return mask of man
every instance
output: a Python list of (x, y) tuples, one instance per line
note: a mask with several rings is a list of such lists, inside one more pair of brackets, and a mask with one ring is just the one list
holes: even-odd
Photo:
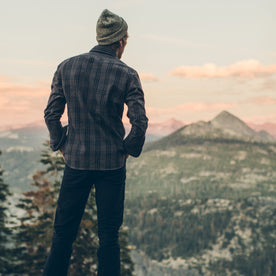
[[(98, 222), (99, 245), (98, 254), (98, 275), (120, 276), (120, 250), (118, 240), (118, 232), (123, 220), (124, 199), (126, 170), (125, 165), (128, 155), (139, 157), (143, 147), (148, 120), (145, 113), (144, 102), (144, 97), (138, 74), (120, 60), (126, 46), (128, 35), (127, 31), (128, 27), (124, 19), (105, 9), (98, 19), (96, 30), (98, 44), (89, 52), (63, 61), (58, 67), (53, 79), (50, 96), (45, 112), (45, 119), (50, 135), (50, 143), (52, 150), (61, 150), (66, 163), (59, 196), (54, 225), (54, 233), (51, 250), (46, 263), (43, 275), (52, 276), (62, 276), (67, 274), (72, 248), (90, 191), (92, 185), (95, 185)], [(128, 107), (127, 115), (132, 126), (129, 135), (124, 139), (125, 132), (122, 120), (124, 102)], [(68, 111), (68, 126), (62, 127), (60, 120), (66, 104)]]

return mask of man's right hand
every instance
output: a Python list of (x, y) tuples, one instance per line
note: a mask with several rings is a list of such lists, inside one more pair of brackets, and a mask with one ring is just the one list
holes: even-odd
[(59, 150), (63, 156), (64, 150), (64, 146), (62, 146)]

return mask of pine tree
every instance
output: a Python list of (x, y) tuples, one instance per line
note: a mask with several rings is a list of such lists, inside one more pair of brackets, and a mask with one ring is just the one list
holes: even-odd
[(59, 153), (55, 153), (51, 152), (48, 141), (45, 145), (46, 149), (42, 151), (40, 162), (46, 166), (45, 170), (38, 171), (32, 176), (33, 180), (31, 184), (34, 188), (30, 191), (23, 193), (24, 197), (17, 206), (25, 211), (25, 216), (20, 218), (20, 225), (17, 230), (16, 239), (16, 248), (15, 253), (19, 261), (16, 266), (16, 272), (22, 275), (42, 275), (43, 267), (48, 254), (53, 232), (53, 221), (59, 186), (60, 186), (61, 180), (60, 172), (64, 169), (64, 163), (62, 157)]
[[(0, 166), (0, 275), (8, 275), (10, 271), (11, 267), (11, 251), (8, 245), (11, 240), (11, 234), (12, 234), (10, 229), (7, 225), (8, 221), (7, 220), (7, 216), (6, 212), (8, 208), (7, 206), (8, 202), (8, 198), (11, 194), (9, 190), (8, 184), (5, 183), (3, 179), (3, 171)], [(1, 156), (1, 152), (0, 150), (0, 154)]]
[[(31, 184), (36, 189), (31, 191), (24, 193), (24, 198), (21, 199), (18, 207), (26, 211), (26, 215), (20, 219), (20, 224), (17, 235), (17, 248), (16, 252), (19, 260), (16, 267), (17, 271), (21, 275), (42, 275), (43, 267), (50, 248), (53, 231), (53, 222), (57, 199), (61, 182), (61, 173), (64, 168), (64, 161), (61, 153), (52, 152), (49, 146), (49, 142), (45, 143), (46, 149), (42, 151), (40, 162), (46, 166), (45, 170), (36, 172), (33, 176), (33, 180)], [(97, 214), (95, 200), (95, 193), (94, 188), (92, 188), (79, 230), (78, 236), (73, 246), (73, 250), (68, 275), (77, 276), (96, 275), (97, 265), (97, 250), (98, 246), (97, 227)], [(125, 231), (121, 229), (120, 234), (120, 238), (122, 261), (121, 270), (122, 268), (122, 276), (129, 276), (133, 275), (134, 266), (130, 257), (127, 245), (127, 235)]]
[(128, 244), (128, 236), (127, 227), (123, 228), (121, 228), (119, 234), (119, 240), (121, 251), (120, 249), (121, 261), (121, 275), (124, 276), (132, 276), (134, 271), (134, 264), (131, 258), (130, 253), (131, 250)]

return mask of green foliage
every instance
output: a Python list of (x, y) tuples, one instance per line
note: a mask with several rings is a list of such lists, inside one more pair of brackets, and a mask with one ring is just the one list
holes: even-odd
[[(127, 180), (125, 224), (129, 229), (129, 240), (132, 246), (147, 253), (150, 258), (160, 261), (182, 258), (190, 266), (205, 275), (275, 275), (275, 268), (276, 190), (276, 144), (262, 144), (223, 138), (219, 139), (185, 137), (177, 132), (161, 140), (145, 146), (144, 154), (138, 159), (129, 158), (127, 168), (128, 172)], [(97, 240), (87, 234), (87, 230), (80, 230), (80, 244), (73, 247), (77, 255), (94, 256), (95, 251), (89, 249), (92, 254), (88, 254), (82, 242), (87, 241), (97, 244)], [(87, 269), (86, 263), (94, 260), (85, 258), (83, 262), (72, 258), (72, 275), (77, 275), (77, 266), (82, 265), (81, 273), (86, 273)], [(33, 209), (32, 204), (32, 199), (25, 197), (23, 202), (29, 211), (37, 212), (37, 208)], [(126, 248), (126, 256), (130, 257), (126, 240), (122, 242), (122, 237), (126, 238), (125, 233), (120, 235), (120, 241), (123, 245), (121, 255)], [(123, 266), (122, 271), (129, 266), (130, 270), (121, 275), (131, 275), (133, 265), (131, 264)], [(54, 185), (56, 178), (48, 173), (45, 178)], [(96, 231), (91, 217), (92, 224), (88, 223), (82, 227)], [(22, 218), (22, 222), (26, 223), (32, 218)], [(89, 200), (93, 207), (93, 195)]]
[(60, 182), (61, 177), (59, 173), (64, 167), (64, 162), (61, 162), (62, 157), (57, 153), (52, 153), (48, 142), (43, 145), (47, 148), (42, 151), (41, 162), (47, 166), (45, 170), (38, 171), (32, 176), (33, 180), (31, 184), (34, 188), (31, 190), (23, 193), (24, 197), (20, 199), (19, 203), (17, 207), (25, 211), (25, 215), (19, 219), (20, 223), (16, 230), (16, 248), (15, 253), (17, 256), (18, 261), (15, 266), (16, 273), (31, 275), (41, 275), (42, 273), (45, 261), (48, 254), (53, 232), (53, 222), (55, 209)]
[[(251, 195), (252, 192), (259, 193), (265, 196), (276, 196), (276, 192), (273, 188), (276, 180), (276, 145), (263, 144), (239, 142), (219, 142), (206, 140), (201, 143), (191, 142), (162, 149), (157, 140), (152, 146), (148, 146), (147, 151), (138, 159), (130, 159), (128, 162), (128, 175), (127, 177), (129, 197), (135, 198), (148, 192), (158, 193), (160, 197), (169, 195), (173, 197), (181, 193), (186, 198), (225, 198), (232, 199), (245, 198)], [(148, 167), (150, 163), (150, 170)]]
[[(267, 201), (261, 197), (252, 197), (236, 200), (212, 199), (183, 199), (181, 193), (173, 199), (169, 197), (159, 198), (158, 194), (151, 194), (143, 198), (139, 197), (136, 201), (127, 201), (126, 223), (130, 228), (130, 242), (140, 250), (144, 251), (150, 258), (158, 261), (181, 258), (188, 261), (192, 258), (190, 265), (194, 268), (200, 267), (212, 275), (264, 275), (271, 276), (275, 274), (276, 240), (275, 232), (276, 226), (276, 200)], [(214, 252), (218, 257), (208, 257), (205, 252)]]
[[(11, 251), (9, 247), (9, 243), (11, 242), (11, 231), (9, 227), (7, 226), (8, 220), (7, 216), (8, 202), (8, 198), (11, 194), (9, 190), (8, 184), (5, 183), (3, 179), (3, 171), (0, 166), (0, 275), (6, 275), (10, 272), (12, 264), (11, 263), (11, 257), (12, 259)], [(1, 152), (0, 150), (0, 154), (1, 156)]]
[(207, 275), (275, 275), (275, 251), (276, 238), (275, 234), (276, 224), (275, 214), (276, 210), (276, 145), (248, 142), (230, 139), (224, 139), (193, 138), (185, 137), (178, 131), (172, 135), (146, 146), (144, 153), (139, 159), (129, 159), (128, 164), (126, 212), (126, 225), (131, 229), (129, 238), (132, 245), (143, 251), (152, 259), (159, 261), (166, 261), (180, 258), (186, 261), (190, 266)]
[(131, 250), (128, 244), (128, 228), (121, 228), (119, 232), (119, 241), (120, 247), (121, 267), (121, 275), (124, 276), (132, 276), (134, 271), (134, 264), (130, 256), (130, 252)]
[[(212, 261), (209, 269), (217, 275), (221, 275), (225, 270), (232, 271), (237, 271), (237, 275), (254, 276), (254, 275), (261, 276), (269, 276), (276, 275), (276, 235), (275, 237), (276, 222), (275, 218), (276, 212), (275, 202), (272, 206), (265, 204), (262, 199), (254, 198), (249, 198), (241, 201), (240, 205), (243, 209), (242, 213), (246, 213), (247, 217), (244, 221), (244, 228), (251, 229), (250, 241), (251, 251), (249, 250), (248, 246), (241, 246), (238, 251), (237, 248), (233, 248), (232, 252), (233, 256), (232, 260), (221, 259)], [(233, 239), (237, 234), (227, 238)], [(257, 216), (258, 220), (255, 220)]]
[[(132, 230), (130, 236), (130, 240), (141, 250), (145, 252), (152, 258), (161, 261), (171, 256), (175, 258), (180, 257), (185, 258), (197, 254), (202, 250), (210, 247), (227, 226), (231, 218), (232, 214), (229, 210), (217, 211), (210, 213), (205, 213), (203, 208), (197, 208), (204, 205), (205, 200), (194, 201), (183, 205), (180, 197), (178, 201), (173, 201), (169, 198), (163, 199), (158, 199), (152, 195), (127, 203), (129, 210), (126, 216), (126, 223)], [(141, 210), (138, 212), (134, 213), (133, 210)], [(191, 210), (196, 210), (196, 212), (191, 212)]]

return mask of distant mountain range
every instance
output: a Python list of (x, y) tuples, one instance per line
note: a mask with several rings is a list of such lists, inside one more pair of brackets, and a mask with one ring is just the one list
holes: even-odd
[[(235, 116), (226, 111), (222, 111), (219, 115), (215, 117), (212, 121), (208, 122), (201, 121), (193, 124), (186, 124), (179, 120), (172, 118), (163, 122), (153, 122), (149, 121), (149, 126), (147, 132), (147, 141), (154, 141), (162, 137), (166, 136), (183, 127), (183, 133), (194, 135), (199, 135), (200, 132), (208, 131), (214, 135), (220, 135), (221, 133), (213, 134), (214, 129), (222, 129), (224, 135), (244, 136), (244, 138), (259, 141), (273, 141), (272, 137), (276, 138), (276, 124), (270, 123), (259, 125), (251, 123), (247, 125)], [(0, 127), (0, 149), (7, 149), (30, 150), (41, 146), (44, 141), (48, 138), (48, 132), (46, 127), (44, 121), (39, 121), (23, 125)], [(126, 124), (126, 132), (128, 132), (130, 128), (129, 124)]]
[[(48, 131), (45, 125), (44, 121), (40, 121), (33, 123), (19, 126), (0, 128), (0, 149), (14, 148), (20, 150), (30, 150), (33, 148), (41, 147), (42, 143), (48, 138)], [(168, 120), (168, 121), (156, 123), (149, 123), (149, 127), (147, 133), (146, 141), (154, 141), (173, 132), (178, 129), (184, 125), (184, 123), (178, 120), (172, 119)], [(130, 129), (130, 125), (125, 123), (126, 133), (128, 133)]]
[(149, 122), (149, 126), (147, 131), (149, 134), (156, 135), (162, 137), (168, 135), (173, 132), (182, 127), (186, 124), (185, 123), (179, 120), (177, 120), (173, 118), (163, 122)]
[(248, 126), (257, 131), (265, 130), (266, 131), (271, 134), (275, 139), (276, 137), (276, 125), (275, 123), (271, 123), (267, 122), (267, 123), (260, 124), (248, 123)]
[(23, 126), (19, 128), (11, 128), (0, 131), (0, 148), (1, 150), (6, 149), (29, 150), (27, 151), (33, 150), (37, 148), (41, 148), (43, 142), (48, 139), (48, 132), (46, 126), (38, 125), (40, 124), (36, 124), (32, 125), (29, 125)]
[[(137, 265), (136, 270), (137, 275), (161, 276), (168, 275), (174, 276), (195, 275), (273, 275), (268, 271), (276, 271), (275, 231), (276, 223), (276, 145), (274, 137), (266, 131), (255, 130), (229, 112), (224, 111), (208, 122), (201, 121), (184, 125), (180, 121), (170, 120), (163, 124), (150, 124), (149, 134), (156, 133), (160, 139), (145, 144), (142, 156), (138, 158), (129, 158), (127, 162), (126, 209), (124, 222), (129, 229), (129, 241), (134, 249), (133, 256)], [(39, 162), (42, 142), (49, 136), (45, 126), (30, 125), (24, 128), (10, 129), (0, 132), (0, 149), (4, 149), (0, 159), (0, 163), (5, 172), (3, 180), (11, 186), (11, 190), (17, 194), (32, 188), (29, 184), (34, 171), (42, 168)]]
[[(174, 119), (169, 120), (163, 123), (150, 123), (147, 138), (147, 142), (144, 148), (144, 152), (154, 149), (164, 149), (180, 145), (191, 140), (204, 140), (208, 139), (218, 140), (235, 140), (247, 142), (275, 143), (274, 137), (265, 131), (255, 131), (238, 118), (226, 111), (223, 111), (212, 120), (208, 122), (201, 121), (183, 126), (183, 123)], [(0, 163), (6, 171), (7, 180), (15, 190), (20, 190), (19, 186), (24, 190), (28, 189), (28, 184), (34, 171), (37, 166), (37, 162), (40, 158), (40, 154), (43, 142), (48, 139), (48, 131), (43, 121), (32, 124), (29, 124), (19, 128), (9, 129), (0, 131), (0, 150), (4, 151), (1, 157)]]
[(212, 120), (207, 122), (203, 121), (198, 121), (198, 122), (186, 125), (169, 135), (164, 137), (153, 143), (147, 144), (144, 149), (146, 151), (150, 149), (164, 149), (172, 147), (193, 141), (197, 141), (202, 142), (207, 140), (222, 141), (232, 141), (249, 142), (275, 144), (276, 140), (274, 137), (264, 130), (256, 131), (251, 128), (245, 123), (237, 117), (226, 111), (222, 111)]

